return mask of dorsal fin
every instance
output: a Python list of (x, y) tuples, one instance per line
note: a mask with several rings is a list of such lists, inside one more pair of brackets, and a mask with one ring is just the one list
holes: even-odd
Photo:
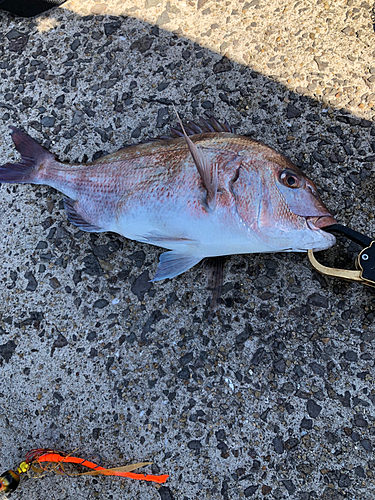
[[(197, 122), (190, 121), (184, 125), (186, 135), (189, 136), (206, 133), (230, 133), (235, 134), (235, 129), (225, 119), (222, 123), (218, 121), (213, 117), (206, 119), (201, 116)], [(170, 140), (175, 138), (184, 137), (184, 134), (180, 125), (178, 124), (174, 127), (170, 127), (169, 132), (165, 135), (144, 139), (139, 143), (135, 144), (143, 144), (165, 140)], [(119, 149), (123, 149), (136, 145), (134, 144), (126, 144)]]
[(218, 165), (214, 164), (212, 167), (206, 154), (202, 150), (202, 149), (195, 145), (185, 132), (185, 129), (175, 108), (174, 108), (187, 144), (203, 183), (207, 191), (206, 203), (210, 210), (214, 211), (216, 207), (216, 203), (218, 184)]
[[(190, 121), (185, 125), (185, 131), (188, 136), (205, 133), (212, 133), (216, 132), (219, 133), (223, 132), (230, 133), (236, 133), (233, 127), (229, 125), (227, 121), (225, 120), (221, 123), (217, 121), (213, 116), (207, 119), (200, 117), (198, 122), (194, 122)], [(179, 137), (183, 137), (184, 135), (182, 128), (180, 123), (180, 126), (170, 128), (170, 138)]]

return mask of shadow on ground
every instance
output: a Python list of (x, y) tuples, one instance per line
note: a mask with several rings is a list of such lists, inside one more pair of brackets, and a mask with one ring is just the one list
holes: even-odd
[[(52, 499), (125, 498), (193, 500), (199, 498), (339, 499), (349, 496), (364, 500), (374, 488), (373, 442), (374, 438), (374, 295), (369, 288), (322, 278), (312, 271), (304, 255), (233, 256), (228, 259), (222, 300), (211, 325), (205, 320), (208, 301), (204, 274), (198, 267), (173, 280), (154, 284), (148, 282), (156, 268), (159, 250), (111, 234), (86, 234), (67, 223), (60, 194), (46, 187), (1, 185), (2, 237), (0, 352), (4, 386), (0, 411), (2, 468), (13, 468), (32, 447), (46, 447), (100, 454), (110, 465), (153, 459), (152, 473), (170, 473), (166, 487), (106, 478), (86, 479), (48, 476), (39, 481), (25, 478), (13, 498), (39, 499), (47, 490)], [(373, 230), (375, 130), (372, 121), (335, 109), (309, 95), (298, 95), (276, 81), (188, 40), (136, 19), (98, 16), (80, 17), (67, 11), (53, 11), (58, 24), (47, 32), (38, 32), (36, 22), (1, 16), (1, 162), (12, 160), (14, 152), (7, 125), (20, 125), (63, 160), (86, 161), (130, 143), (165, 133), (175, 123), (172, 102), (184, 119), (214, 115), (236, 125), (238, 133), (251, 135), (286, 154), (319, 185), (325, 203), (336, 212), (337, 220), (372, 235)], [(343, 244), (342, 250), (327, 253), (328, 261), (339, 266), (351, 264), (356, 247)]]

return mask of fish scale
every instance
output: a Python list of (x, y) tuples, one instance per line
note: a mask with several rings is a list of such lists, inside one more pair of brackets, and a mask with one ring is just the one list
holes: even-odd
[(292, 163), (280, 153), (258, 141), (232, 133), (227, 125), (201, 121), (198, 125), (190, 124), (188, 137), (181, 122), (181, 129), (174, 129), (177, 137), (130, 146), (84, 165), (62, 163), (29, 136), (12, 126), (12, 138), (21, 156), (20, 163), (8, 163), (0, 167), (0, 182), (46, 184), (63, 193), (67, 215), (70, 222), (86, 231), (112, 231), (131, 239), (159, 246), (170, 250), (162, 254), (154, 281), (174, 277), (189, 269), (204, 258), (235, 254), (266, 252), (321, 250), (334, 245), (335, 237), (320, 229), (335, 222), (318, 195), (315, 185)]

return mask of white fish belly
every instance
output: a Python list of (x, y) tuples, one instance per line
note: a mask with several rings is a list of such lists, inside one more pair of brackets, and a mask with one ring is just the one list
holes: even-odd
[(192, 217), (186, 211), (161, 207), (153, 205), (146, 207), (138, 205), (120, 216), (109, 230), (117, 232), (130, 239), (150, 244), (203, 258), (224, 255), (255, 253), (293, 252), (303, 252), (309, 249), (323, 250), (335, 245), (335, 236), (320, 230), (304, 229), (296, 230), (290, 229), (286, 230), (276, 228), (272, 234), (264, 235), (244, 223), (237, 214), (230, 214), (224, 210), (218, 210), (212, 213), (207, 213), (199, 217)]
[(282, 249), (266, 243), (260, 239), (252, 229), (238, 224), (238, 221), (231, 221), (220, 216), (220, 214), (210, 213), (205, 217), (193, 218), (186, 213), (175, 211), (162, 210), (158, 211), (137, 207), (137, 209), (128, 211), (118, 219), (115, 229), (111, 229), (130, 239), (155, 245), (182, 253), (203, 257), (249, 253), (256, 253), (282, 251)]

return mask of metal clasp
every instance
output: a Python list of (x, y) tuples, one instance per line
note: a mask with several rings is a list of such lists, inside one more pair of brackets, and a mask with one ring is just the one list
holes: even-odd
[(354, 241), (364, 247), (357, 257), (355, 264), (357, 270), (348, 270), (328, 267), (323, 265), (316, 260), (313, 250), (308, 250), (308, 257), (311, 264), (318, 272), (324, 275), (356, 282), (361, 282), (370, 286), (375, 287), (375, 240), (373, 240), (367, 236), (344, 226), (337, 224), (323, 228), (326, 230), (343, 234), (353, 241)]

